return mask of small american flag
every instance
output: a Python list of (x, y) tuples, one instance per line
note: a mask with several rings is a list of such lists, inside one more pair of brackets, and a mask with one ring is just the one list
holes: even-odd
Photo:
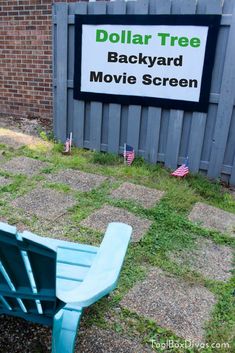
[(71, 153), (72, 143), (72, 133), (71, 131), (69, 138), (67, 138), (65, 143), (64, 145), (64, 149), (63, 153), (66, 154), (67, 154)]
[(64, 153), (69, 153), (70, 151), (70, 140), (71, 139), (67, 138), (64, 146)]
[(182, 165), (178, 168), (172, 173), (170, 174), (173, 176), (179, 177), (183, 177), (187, 175), (189, 173), (188, 160), (188, 156), (185, 160), (184, 164)]
[(124, 155), (124, 160), (126, 160), (129, 167), (131, 165), (135, 157), (135, 155), (134, 148), (132, 146), (125, 144), (124, 145), (124, 150), (123, 157)]

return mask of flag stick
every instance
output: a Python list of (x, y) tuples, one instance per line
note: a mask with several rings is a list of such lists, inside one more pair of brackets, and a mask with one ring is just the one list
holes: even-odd
[(124, 159), (124, 163), (126, 166), (126, 143), (124, 143), (124, 154), (123, 152)]
[(72, 141), (72, 132), (70, 132), (70, 151), (71, 153)]

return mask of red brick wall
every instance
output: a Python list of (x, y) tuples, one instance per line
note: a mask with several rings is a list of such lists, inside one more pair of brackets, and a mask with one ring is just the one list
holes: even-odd
[[(52, 52), (51, 29), (51, 23), (52, 3), (60, 1), (44, 0), (0, 0), (0, 113), (18, 115), (40, 117), (52, 119)], [(66, 2), (75, 2), (75, 0), (69, 0)]]

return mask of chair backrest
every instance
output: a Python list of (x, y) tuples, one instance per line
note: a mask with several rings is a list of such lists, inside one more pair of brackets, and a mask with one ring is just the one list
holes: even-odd
[(48, 325), (52, 324), (52, 320), (55, 313), (63, 304), (57, 300), (55, 293), (56, 283), (56, 252), (44, 246), (30, 240), (24, 238), (17, 232), (16, 228), (0, 222), (0, 313), (4, 313), (10, 315), (19, 316), (32, 321)]

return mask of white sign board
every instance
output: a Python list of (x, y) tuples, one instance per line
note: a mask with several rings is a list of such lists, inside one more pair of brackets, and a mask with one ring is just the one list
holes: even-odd
[[(137, 20), (126, 23), (104, 24), (98, 20), (98, 24), (83, 23), (89, 16), (78, 16), (87, 18), (79, 23), (79, 60), (75, 60), (75, 75), (79, 70), (79, 91), (82, 99), (83, 93), (89, 97), (89, 92), (93, 98), (95, 94), (107, 101), (107, 95), (115, 104), (115, 98), (122, 97), (123, 103), (131, 97), (131, 101), (136, 102), (141, 98), (141, 103), (150, 102), (156, 101), (156, 106), (162, 102), (173, 101), (180, 106), (179, 102), (200, 103), (202, 92), (209, 85), (205, 81), (205, 60), (210, 25), (201, 24), (193, 25), (183, 23), (174, 25), (173, 16), (169, 24), (132, 24)], [(211, 67), (206, 69), (211, 72)], [(158, 16), (154, 16), (157, 22)]]

